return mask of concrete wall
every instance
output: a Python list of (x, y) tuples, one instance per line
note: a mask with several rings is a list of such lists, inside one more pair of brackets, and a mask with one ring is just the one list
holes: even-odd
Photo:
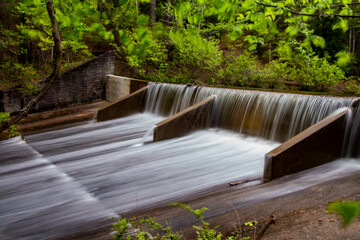
[[(53, 83), (47, 94), (44, 97), (34, 108), (32, 112), (46, 110), (51, 108), (67, 106), (72, 104), (92, 102), (91, 101), (105, 98), (105, 83), (107, 74), (113, 74), (115, 63), (115, 56), (113, 52), (108, 52), (65, 73), (60, 76)], [(0, 102), (0, 112), (16, 112), (22, 109), (33, 97), (33, 95), (25, 95), (19, 92), (17, 88), (9, 88), (11, 89), (6, 89), (0, 92), (1, 101)], [(41, 87), (45, 85), (45, 82), (41, 83)]]
[(214, 95), (176, 114), (157, 124), (154, 130), (154, 141), (159, 141), (173, 138), (182, 136), (192, 131), (206, 128), (208, 125), (209, 117), (210, 117), (214, 102), (216, 98)]
[(98, 110), (97, 117), (97, 121), (105, 121), (126, 116), (135, 113), (144, 111), (146, 97), (147, 89), (149, 87), (146, 86), (133, 93), (122, 98), (103, 107)]
[(106, 78), (106, 100), (110, 102), (111, 102), (115, 101), (125, 96), (130, 94), (130, 84), (131, 80), (129, 78), (116, 76), (114, 75), (107, 75)]
[(110, 102), (115, 101), (136, 91), (147, 85), (148, 82), (146, 81), (135, 79), (124, 77), (112, 75), (107, 75), (106, 82), (106, 100)]
[(347, 114), (349, 110), (346, 109), (334, 115), (328, 117), (295, 136), (270, 152), (266, 154), (265, 158), (264, 181), (268, 181), (287, 175), (311, 168), (337, 159), (341, 157), (343, 148), (343, 139), (344, 141)]

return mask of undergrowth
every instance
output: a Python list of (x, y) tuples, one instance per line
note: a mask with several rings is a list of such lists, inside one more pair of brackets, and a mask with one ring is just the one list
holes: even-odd
[[(8, 136), (6, 136), (10, 138), (13, 137), (18, 136), (19, 134), (19, 132), (17, 130), (17, 125), (11, 125), (7, 130), (8, 132)], [(3, 124), (1, 123), (6, 122), (10, 120), (10, 114), (9, 112), (3, 113), (5, 112), (0, 112), (0, 124)]]
[[(130, 240), (156, 239), (167, 240), (177, 240), (184, 239), (180, 233), (172, 231), (167, 221), (164, 226), (156, 221), (156, 219), (151, 217), (138, 219), (134, 218), (129, 219), (125, 218), (114, 218), (117, 222), (113, 223), (112, 234), (114, 239), (117, 240), (125, 239)], [(238, 240), (253, 239), (249, 237), (243, 237), (241, 233), (237, 233), (231, 236), (225, 236), (221, 233), (216, 230), (218, 226), (211, 228), (209, 223), (204, 220), (204, 212), (209, 209), (205, 207), (198, 209), (194, 209), (185, 204), (177, 203), (172, 205), (180, 206), (192, 214), (199, 221), (200, 225), (194, 225), (193, 228), (196, 235), (196, 239), (201, 240)], [(246, 222), (245, 225), (253, 229), (254, 235), (255, 240), (256, 221)]]

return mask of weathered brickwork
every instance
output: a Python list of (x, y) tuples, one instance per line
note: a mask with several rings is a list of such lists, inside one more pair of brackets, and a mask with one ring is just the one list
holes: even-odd
[[(105, 90), (106, 74), (114, 74), (115, 56), (113, 52), (107, 52), (94, 59), (79, 66), (63, 74), (57, 79), (54, 81), (48, 92), (38, 104), (34, 108), (32, 112), (46, 110), (52, 108), (61, 107), (81, 103), (87, 103), (99, 99), (105, 99)], [(0, 112), (17, 112), (23, 108), (33, 96), (29, 95), (25, 96), (18, 91), (17, 88), (11, 88), (0, 91), (0, 95), (1, 99), (0, 104)], [(46, 83), (42, 82), (41, 87)]]

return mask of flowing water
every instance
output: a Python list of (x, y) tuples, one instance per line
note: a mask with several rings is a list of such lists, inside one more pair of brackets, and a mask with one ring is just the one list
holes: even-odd
[[(329, 115), (337, 109), (351, 106), (355, 100), (349, 99), (229, 90), (193, 87), (164, 84), (151, 85), (147, 98), (146, 113), (139, 114), (104, 122), (93, 122), (60, 130), (26, 136), (26, 143), (20, 140), (12, 140), (0, 142), (0, 233), (0, 239), (53, 239), (96, 229), (108, 223), (111, 216), (145, 208), (161, 203), (167, 204), (208, 193), (214, 187), (227, 186), (228, 182), (258, 178), (263, 174), (264, 155), (282, 142)], [(209, 120), (209, 129), (195, 132), (183, 137), (152, 143), (151, 137), (154, 126), (166, 117), (178, 112), (213, 95), (217, 96), (213, 112)], [(300, 175), (289, 185), (255, 194), (248, 197), (252, 201), (273, 197), (310, 186), (331, 178), (339, 177), (348, 172), (360, 169), (359, 163), (350, 161), (341, 161), (323, 167), (319, 170)]]
[(228, 131), (213, 129), (198, 132), (179, 138), (143, 145), (143, 136), (148, 128), (161, 119), (145, 114), (136, 114), (129, 117), (102, 123), (98, 123), (52, 132), (29, 136), (27, 140), (33, 148), (41, 153), (51, 162), (87, 189), (87, 191), (98, 198), (106, 208), (113, 209), (119, 213), (135, 210), (163, 201), (196, 194), (207, 188), (237, 180), (262, 177), (264, 153), (275, 147), (279, 144), (251, 137), (241, 138), (236, 134)]
[(109, 222), (108, 216), (116, 216), (116, 213), (104, 207), (98, 199), (90, 194), (82, 185), (75, 181), (66, 173), (56, 166), (51, 163), (45, 158), (20, 139), (12, 139), (0, 143), (0, 239), (6, 240), (19, 239), (53, 239), (68, 236), (74, 233), (85, 232), (98, 229), (100, 226)]
[(157, 115), (168, 116), (172, 115), (182, 110), (211, 96), (215, 95), (216, 99), (213, 113), (210, 120), (211, 126), (227, 129), (244, 134), (260, 137), (274, 141), (283, 142), (289, 139), (312, 125), (328, 116), (336, 110), (345, 107), (351, 107), (357, 99), (291, 94), (287, 94), (268, 92), (198, 87), (168, 84), (153, 84), (149, 86), (146, 104), (146, 111)]

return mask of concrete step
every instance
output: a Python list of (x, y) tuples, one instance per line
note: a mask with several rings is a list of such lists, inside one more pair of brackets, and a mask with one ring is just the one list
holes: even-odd
[[(109, 103), (103, 100), (99, 100), (91, 103), (56, 109), (35, 113), (30, 114), (19, 122), (17, 127), (18, 131), (24, 134), (28, 134), (41, 131), (45, 131), (47, 129), (67, 124), (76, 123), (84, 121), (89, 121), (93, 119), (94, 115), (99, 108)], [(5, 139), (9, 133), (5, 132), (0, 135), (0, 139)]]
[(37, 113), (29, 114), (26, 118), (22, 119), (18, 125), (18, 130), (22, 133), (29, 133), (66, 124), (75, 123), (79, 122), (92, 120), (98, 108), (108, 103), (109, 102), (100, 100), (92, 103), (57, 109)]

